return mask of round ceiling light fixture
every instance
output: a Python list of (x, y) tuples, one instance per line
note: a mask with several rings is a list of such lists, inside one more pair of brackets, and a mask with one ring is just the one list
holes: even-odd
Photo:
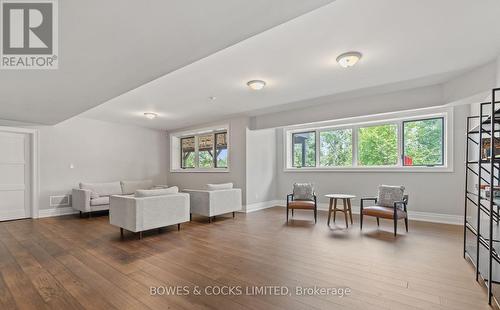
[(266, 82), (262, 80), (252, 80), (247, 82), (247, 86), (253, 90), (259, 90), (263, 89), (266, 85)]
[(362, 55), (360, 52), (352, 51), (341, 54), (341, 55), (338, 56), (336, 60), (339, 64), (341, 67), (346, 68), (354, 66), (357, 62), (361, 59)]
[(151, 120), (157, 118), (158, 116), (158, 114), (156, 113), (150, 112), (146, 112), (145, 111), (144, 116), (147, 118)]

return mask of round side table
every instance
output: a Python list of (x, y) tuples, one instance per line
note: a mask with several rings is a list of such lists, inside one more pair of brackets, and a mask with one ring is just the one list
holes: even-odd
[[(328, 220), (327, 224), (330, 225), (330, 221), (332, 212), (333, 212), (333, 220), (335, 223), (336, 216), (336, 212), (343, 212), (345, 216), (346, 229), (348, 226), (348, 216), (350, 217), (351, 225), (353, 224), (352, 216), (351, 199), (357, 198), (356, 196), (347, 194), (328, 194), (324, 196), (330, 199), (328, 216)], [(337, 200), (342, 200), (343, 204), (343, 209), (337, 208)]]

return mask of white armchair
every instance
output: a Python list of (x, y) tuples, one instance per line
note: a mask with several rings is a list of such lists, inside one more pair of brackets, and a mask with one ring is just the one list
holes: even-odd
[(142, 231), (163, 227), (176, 224), (180, 230), (180, 224), (190, 220), (190, 199), (189, 194), (181, 193), (163, 195), (146, 197), (124, 196), (111, 196), (109, 218), (111, 224), (120, 227), (121, 238), (123, 235), (123, 229), (133, 232), (139, 232), (139, 238), (142, 238)]
[(188, 193), (189, 193), (191, 202), (191, 213), (197, 214), (208, 217), (210, 223), (213, 217), (223, 214), (232, 212), (233, 217), (235, 216), (235, 212), (242, 210), (242, 196), (241, 189), (237, 188), (233, 188), (231, 189), (209, 190), (193, 190), (187, 189), (182, 191)]

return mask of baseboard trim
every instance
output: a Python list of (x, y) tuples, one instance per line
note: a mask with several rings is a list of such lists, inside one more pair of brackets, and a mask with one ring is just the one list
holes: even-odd
[(245, 211), (243, 212), (248, 213), (249, 213), (265, 209), (280, 205), (282, 201), (278, 200), (270, 200), (272, 201), (268, 201), (250, 204), (246, 205), (244, 209)]
[(78, 211), (73, 209), (72, 207), (63, 207), (61, 208), (41, 209), (39, 211), (39, 218), (52, 217), (65, 215), (74, 214), (78, 213)]
[[(459, 225), (463, 225), (464, 220), (463, 216), (457, 215), (443, 214), (426, 212), (414, 211), (409, 210), (408, 214), (409, 220), (428, 222), (446, 224)], [(328, 203), (319, 203), (318, 210), (328, 211), (329, 205)], [(279, 200), (275, 202), (274, 206), (286, 207), (286, 201), (281, 201)], [(353, 204), (352, 209), (352, 214), (359, 214), (359, 206), (354, 206)]]

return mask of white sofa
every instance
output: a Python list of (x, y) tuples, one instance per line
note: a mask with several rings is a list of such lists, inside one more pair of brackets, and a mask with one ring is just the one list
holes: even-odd
[(80, 183), (78, 189), (72, 189), (72, 208), (80, 212), (80, 216), (83, 213), (88, 213), (90, 217), (92, 211), (109, 210), (110, 200), (110, 196), (115, 195), (129, 195), (134, 194), (136, 190), (142, 189), (163, 188), (167, 187), (164, 185), (158, 185), (154, 186), (152, 180), (142, 180), (138, 181), (120, 181), (104, 183)]
[(191, 213), (192, 213), (208, 217), (209, 222), (211, 222), (212, 218), (218, 215), (224, 214), (232, 212), (233, 217), (235, 216), (235, 212), (242, 210), (242, 193), (240, 188), (232, 188), (232, 183), (226, 184), (207, 184), (207, 190), (199, 190), (185, 189), (183, 192), (189, 193), (191, 201)]
[(139, 238), (142, 238), (142, 232), (148, 230), (159, 228), (171, 225), (177, 224), (180, 230), (180, 224), (190, 220), (190, 196), (185, 193), (175, 193), (169, 192), (172, 188), (167, 189), (149, 190), (138, 190), (135, 195), (131, 196), (117, 195), (111, 196), (109, 218), (111, 224), (120, 227), (121, 237), (123, 237), (123, 229), (133, 232), (139, 232)]

